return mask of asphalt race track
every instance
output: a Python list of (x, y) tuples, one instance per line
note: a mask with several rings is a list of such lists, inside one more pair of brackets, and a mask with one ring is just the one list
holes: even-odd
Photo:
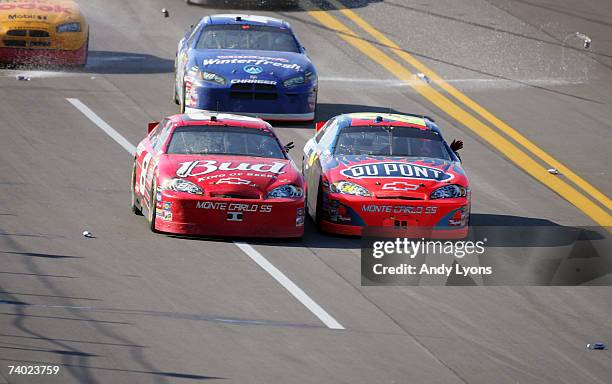
[[(79, 0), (92, 29), (89, 62), (84, 71), (0, 69), (0, 383), (611, 383), (612, 356), (610, 352), (585, 350), (586, 342), (612, 341), (612, 287), (361, 287), (359, 240), (318, 234), (310, 222), (302, 242), (249, 241), (247, 246), (230, 241), (172, 237), (150, 233), (144, 219), (129, 211), (129, 189), (132, 155), (67, 99), (77, 99), (133, 146), (146, 134), (146, 123), (177, 112), (171, 99), (175, 48), (186, 27), (208, 13), (246, 11), (242, 8), (186, 5), (182, 0)], [(258, 9), (256, 12), (289, 20), (319, 71), (320, 89), (316, 121), (354, 110), (424, 113), (434, 117), (448, 139), (464, 139), (463, 162), (470, 175), (473, 223), (513, 226), (588, 226), (609, 224), (612, 146), (612, 1), (592, 0), (349, 1), (312, 4), (302, 0), (298, 9)], [(277, 124), (276, 131), (284, 142), (295, 141), (294, 160), (301, 163), (301, 147), (314, 132), (313, 124)], [(8, 376), (8, 365), (59, 364), (60, 372), (54, 376)], [(557, 167), (519, 145), (523, 138), (566, 166), (559, 176), (545, 171)], [(417, 69), (390, 46), (389, 40), (444, 80), (441, 86), (422, 70)], [(503, 125), (520, 135), (512, 139), (491, 139), (483, 126), (501, 133)], [(466, 97), (497, 120), (495, 124), (465, 105)], [(585, 32), (593, 40), (590, 49), (584, 49), (575, 32)], [(462, 123), (457, 118), (469, 112), (474, 123)], [(17, 81), (16, 75), (27, 74), (32, 81)], [(161, 8), (168, 8), (170, 18), (163, 18)], [(428, 80), (411, 75), (423, 71)], [(84, 229), (96, 237), (83, 238)]]

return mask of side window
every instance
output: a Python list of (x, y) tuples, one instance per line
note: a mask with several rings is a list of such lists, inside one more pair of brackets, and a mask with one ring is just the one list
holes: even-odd
[(328, 129), (330, 127), (336, 123), (337, 119), (333, 119), (327, 122), (317, 133), (315, 137), (315, 141), (318, 143), (321, 139)]
[(155, 146), (159, 138), (162, 128), (166, 122), (168, 120), (164, 119), (155, 129), (150, 135), (149, 137), (149, 141), (152, 146)]
[(336, 120), (326, 128), (324, 133), (319, 144), (320, 147), (330, 148), (332, 144), (336, 139), (341, 124)]
[(186, 45), (189, 48), (191, 48), (193, 44), (195, 38), (198, 34), (198, 32), (200, 29), (200, 25), (195, 25), (197, 26), (194, 26), (187, 40)]
[(160, 125), (160, 133), (157, 140), (155, 144), (153, 144), (154, 149), (159, 152), (161, 151), (163, 146), (166, 142), (169, 135), (171, 131), (172, 126), (172, 122), (169, 120), (165, 120), (165, 123), (162, 128)]

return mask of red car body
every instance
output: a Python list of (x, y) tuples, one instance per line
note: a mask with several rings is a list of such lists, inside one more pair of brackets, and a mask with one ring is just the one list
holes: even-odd
[[(304, 234), (304, 215), (303, 178), (280, 144), (269, 124), (259, 119), (227, 114), (172, 115), (155, 126), (144, 140), (137, 147), (132, 176), (132, 208), (134, 212), (146, 214), (152, 230), (174, 234), (225, 237), (269, 237), (298, 238)], [(172, 153), (173, 138), (185, 129), (198, 135), (207, 131), (231, 129), (224, 141), (244, 135), (256, 138), (264, 135), (266, 143), (272, 145), (277, 157), (261, 157), (237, 154), (203, 153)], [(290, 185), (295, 197), (269, 197), (270, 191)], [(205, 151), (214, 152), (204, 144)]]
[[(351, 235), (361, 235), (365, 227), (404, 229), (412, 235), (436, 238), (462, 238), (467, 235), (470, 209), (470, 192), (467, 178), (461, 166), (460, 160), (443, 139), (438, 128), (429, 117), (408, 115), (365, 113), (357, 113), (337, 116), (329, 120), (305, 146), (303, 160), (303, 173), (308, 184), (307, 211), (324, 232)], [(436, 156), (425, 156), (415, 153), (410, 156), (376, 152), (377, 142), (367, 142), (370, 132), (379, 132), (384, 139), (387, 131), (395, 144), (397, 139), (393, 136), (403, 132), (406, 145), (431, 141), (439, 152)], [(436, 190), (443, 187), (443, 191), (458, 191), (456, 197), (434, 198), (444, 193)], [(354, 136), (341, 136), (347, 131)]]

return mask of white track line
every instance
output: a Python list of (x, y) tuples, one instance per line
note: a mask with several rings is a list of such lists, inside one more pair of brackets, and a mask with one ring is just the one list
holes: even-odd
[[(346, 329), (330, 315), (298, 286), (284, 274), (267, 260), (264, 256), (247, 243), (241, 242), (233, 242), (239, 248), (269, 274), (290, 293), (325, 324), (329, 329)], [(133, 155), (136, 147), (132, 144), (78, 99), (72, 98), (65, 99), (69, 102), (125, 149)]]
[(295, 297), (299, 301), (321, 320), (329, 329), (346, 329), (339, 323), (320, 306), (313, 300), (299, 287), (294, 283), (284, 274), (273, 265), (260, 253), (247, 243), (241, 242), (233, 242), (237, 246), (262, 268), (266, 271)]
[(88, 107), (84, 104), (78, 99), (72, 98), (65, 99), (69, 102), (81, 112), (95, 124), (106, 133), (119, 144), (127, 151), (131, 154), (134, 155), (136, 151), (135, 145), (133, 145), (126, 139), (96, 114)]

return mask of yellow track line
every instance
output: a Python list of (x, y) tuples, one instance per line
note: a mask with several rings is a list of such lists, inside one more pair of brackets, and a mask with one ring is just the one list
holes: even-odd
[(518, 147), (467, 112), (436, 90), (425, 84), (413, 83), (415, 75), (385, 53), (357, 35), (345, 25), (325, 11), (311, 7), (308, 11), (309, 15), (323, 25), (336, 31), (340, 37), (386, 69), (395, 76), (416, 90), (422, 96), (447, 113), (463, 125), (472, 130), (505, 155), (519, 167), (570, 202), (600, 225), (606, 227), (612, 227), (612, 218), (604, 210), (564, 181), (552, 175)]
[(568, 179), (605, 206), (608, 210), (612, 210), (612, 200), (592, 185), (561, 163), (509, 125), (499, 119), (483, 107), (451, 85), (443, 80), (440, 76), (413, 56), (403, 50), (395, 43), (350, 9), (345, 8), (344, 6), (335, 0), (327, 0), (332, 4), (343, 14), (361, 28), (381, 43), (387, 46), (399, 57), (412, 66), (418, 71), (424, 74), (428, 77), (436, 84), (483, 118), (498, 128), (544, 162), (555, 168)]

